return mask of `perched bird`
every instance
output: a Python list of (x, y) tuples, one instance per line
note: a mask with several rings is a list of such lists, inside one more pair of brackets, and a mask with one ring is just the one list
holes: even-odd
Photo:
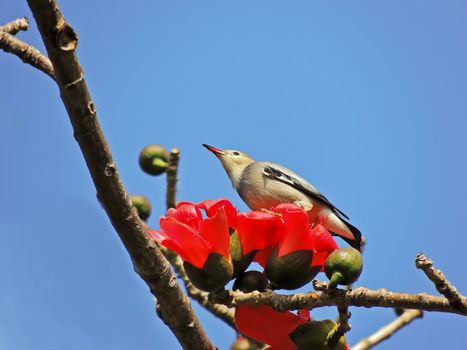
[(238, 194), (251, 210), (269, 209), (282, 203), (294, 203), (304, 208), (307, 212), (311, 223), (318, 224), (324, 222), (324, 226), (333, 234), (341, 237), (353, 247), (360, 250), (361, 240), (361, 232), (345, 220), (350, 218), (337, 208), (319, 191), (307, 181), (292, 171), (280, 165), (270, 162), (257, 162), (245, 153), (235, 150), (223, 150), (204, 144), (203, 145), (219, 159)]

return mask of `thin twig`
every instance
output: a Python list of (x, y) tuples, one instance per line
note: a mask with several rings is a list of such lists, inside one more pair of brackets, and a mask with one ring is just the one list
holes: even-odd
[(56, 80), (53, 66), (49, 59), (32, 46), (18, 39), (12, 35), (4, 31), (0, 31), (0, 49), (2, 49), (6, 52), (11, 53), (15, 55), (20, 58), (23, 62), (28, 64), (34, 67), (43, 72), (49, 76), (54, 80)]
[(28, 28), (29, 24), (29, 20), (25, 17), (14, 20), (2, 26), (0, 26), (0, 31), (2, 31), (10, 34), (13, 35), (17, 34), (20, 31), (26, 31)]
[(102, 204), (111, 222), (131, 257), (135, 270), (147, 284), (158, 301), (159, 315), (175, 335), (184, 349), (205, 350), (212, 350), (214, 347), (209, 340), (193, 311), (189, 299), (182, 291), (168, 263), (147, 232), (144, 223), (140, 220), (120, 179), (109, 148), (99, 125), (96, 111), (84, 78), (84, 73), (78, 61), (75, 51), (78, 42), (77, 35), (63, 17), (55, 0), (27, 0), (36, 21), (50, 59), (53, 64), (61, 97), (69, 115), (74, 131), (75, 138), (81, 149)]
[(169, 161), (169, 165), (167, 169), (167, 182), (166, 203), (167, 209), (174, 208), (176, 207), (176, 201), (177, 183), (178, 181), (177, 176), (179, 160), (180, 156), (180, 152), (178, 148), (173, 148), (170, 153)]
[(348, 306), (344, 305), (339, 305), (337, 307), (339, 315), (339, 324), (337, 332), (342, 336), (343, 335), (347, 332), (351, 330), (351, 325), (349, 324), (349, 320), (351, 316), (351, 314), (348, 309)]
[(348, 311), (348, 307), (345, 305), (339, 305), (337, 307), (339, 314), (339, 320), (338, 327), (333, 330), (328, 334), (327, 341), (330, 346), (334, 346), (338, 343), (340, 338), (347, 332), (350, 331), (351, 327), (348, 321), (351, 316), (350, 312)]
[(232, 310), (226, 306), (222, 304), (215, 303), (209, 300), (209, 293), (200, 290), (193, 285), (186, 274), (183, 266), (183, 262), (179, 256), (171, 251), (163, 247), (163, 252), (166, 257), (170, 262), (178, 276), (182, 279), (188, 294), (191, 298), (197, 301), (201, 305), (213, 314), (213, 315), (227, 323), (230, 326), (235, 329), (234, 314)]
[(461, 307), (462, 305), (463, 297), (451, 283), (447, 279), (443, 273), (439, 270), (433, 267), (433, 261), (425, 256), (422, 252), (416, 256), (416, 267), (424, 272), (427, 276), (434, 284), (439, 293), (440, 293), (446, 297), (452, 306), (457, 307)]
[(375, 346), (385, 340), (389, 338), (400, 329), (409, 324), (415, 319), (423, 317), (423, 311), (419, 310), (413, 310), (407, 309), (398, 317), (394, 321), (383, 327), (376, 332), (372, 335), (360, 341), (354, 346), (350, 350), (367, 350)]

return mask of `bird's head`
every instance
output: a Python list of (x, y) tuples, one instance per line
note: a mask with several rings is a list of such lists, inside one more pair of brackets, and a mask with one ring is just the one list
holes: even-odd
[(232, 182), (233, 186), (236, 188), (239, 180), (243, 171), (247, 166), (256, 161), (246, 154), (240, 151), (236, 150), (224, 150), (213, 147), (203, 143), (203, 146), (213, 153), (221, 162), (224, 168)]

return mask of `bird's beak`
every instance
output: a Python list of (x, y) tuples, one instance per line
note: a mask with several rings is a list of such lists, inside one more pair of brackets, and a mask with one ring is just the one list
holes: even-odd
[(222, 150), (206, 144), (202, 144), (202, 145), (217, 156), (225, 154), (226, 153)]

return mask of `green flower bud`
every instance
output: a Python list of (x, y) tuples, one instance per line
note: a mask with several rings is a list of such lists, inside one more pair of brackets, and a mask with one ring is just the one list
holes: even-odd
[(271, 282), (271, 286), (275, 289), (286, 289), (291, 290), (299, 288), (311, 281), (317, 274), (320, 270), (320, 266), (311, 266), (312, 252), (308, 250), (299, 250), (280, 257), (278, 255), (278, 248), (276, 247), (267, 259), (265, 270), (266, 275)]
[(258, 348), (254, 347), (251, 345), (249, 340), (243, 337), (240, 337), (234, 342), (230, 348), (230, 350), (253, 350)]
[(234, 269), (234, 272), (232, 278), (235, 278), (242, 274), (248, 267), (251, 263), (257, 251), (253, 251), (249, 253), (244, 255), (243, 252), (241, 243), (238, 234), (234, 231), (230, 236), (230, 252)]
[(239, 289), (241, 292), (248, 293), (256, 290), (261, 292), (265, 290), (269, 282), (266, 276), (262, 273), (258, 271), (248, 271), (237, 277), (232, 289), (235, 290)]
[(354, 283), (359, 277), (361, 273), (363, 265), (362, 255), (358, 250), (351, 248), (347, 248), (339, 249), (331, 253), (326, 259), (324, 267), (326, 276), (330, 279), (329, 288), (335, 288), (338, 284), (343, 285), (348, 285)]
[(165, 172), (169, 164), (169, 152), (163, 147), (159, 145), (148, 145), (142, 150), (139, 156), (139, 163), (142, 170), (148, 174), (155, 176), (159, 175)]
[(146, 196), (140, 195), (131, 195), (130, 198), (133, 205), (136, 209), (138, 214), (141, 219), (141, 220), (146, 221), (149, 217), (151, 213), (151, 204), (149, 200)]
[(345, 350), (346, 342), (344, 335), (340, 337), (336, 345), (332, 346), (327, 341), (329, 333), (336, 329), (338, 325), (333, 320), (324, 320), (322, 321), (309, 321), (298, 326), (293, 332), (289, 334), (290, 339), (297, 345), (297, 350), (307, 350), (311, 349), (316, 350)]
[(231, 261), (227, 259), (222, 255), (217, 253), (210, 253), (202, 269), (196, 267), (188, 262), (184, 262), (185, 271), (188, 277), (195, 287), (206, 292), (216, 292), (223, 289), (226, 284), (230, 281), (233, 273), (233, 266)]

